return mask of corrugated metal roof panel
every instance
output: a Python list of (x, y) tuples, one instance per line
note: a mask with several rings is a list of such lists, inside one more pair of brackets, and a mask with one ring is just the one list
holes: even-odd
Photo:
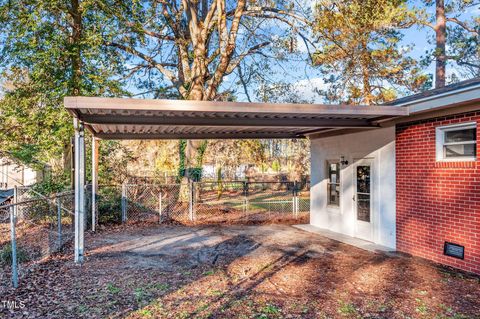
[(330, 129), (349, 128), (368, 129), (379, 127), (375, 120), (407, 115), (409, 109), (392, 106), (361, 106), (341, 105), (285, 104), (221, 102), (128, 99), (108, 98), (66, 97), (65, 102), (67, 110), (85, 124), (96, 137), (107, 139), (175, 139), (180, 138), (195, 139), (218, 138), (302, 138), (314, 133)]

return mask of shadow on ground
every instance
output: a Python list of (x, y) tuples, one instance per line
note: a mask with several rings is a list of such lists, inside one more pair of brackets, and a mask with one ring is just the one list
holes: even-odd
[(427, 262), (404, 256), (389, 256), (379, 253), (372, 253), (285, 225), (198, 227), (146, 225), (122, 227), (87, 236), (87, 261), (82, 267), (71, 263), (71, 255), (59, 255), (45, 262), (23, 277), (20, 288), (16, 291), (8, 290), (1, 298), (22, 300), (28, 306), (21, 311), (0, 311), (5, 317), (46, 318), (300, 318), (463, 318), (475, 318), (480, 312), (480, 286), (478, 278), (440, 268)]

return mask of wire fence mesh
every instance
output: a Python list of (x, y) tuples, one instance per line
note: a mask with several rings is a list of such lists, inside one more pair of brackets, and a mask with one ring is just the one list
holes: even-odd
[(305, 182), (303, 183), (299, 183), (296, 185), (297, 189), (297, 193), (298, 209), (297, 209), (300, 215), (304, 215), (305, 213), (309, 214), (310, 210), (310, 184), (309, 182)]
[[(200, 224), (248, 224), (252, 223), (291, 222), (299, 223), (308, 221), (309, 211), (309, 184), (292, 182), (263, 182), (223, 181), (221, 182), (196, 182), (172, 184), (148, 184), (100, 185), (93, 203), (91, 184), (86, 186), (85, 209), (86, 213), (85, 226), (133, 221), (165, 223)], [(15, 189), (14, 203), (0, 206), (0, 277), (1, 281), (0, 292), (17, 278), (21, 280), (28, 275), (28, 271), (74, 239), (74, 191), (69, 191), (46, 197), (29, 187), (19, 187)], [(93, 207), (97, 213), (92, 215)], [(96, 216), (94, 221), (91, 216)]]
[(245, 219), (247, 196), (246, 190), (244, 182), (233, 182), (204, 182), (194, 183), (192, 188), (194, 205), (193, 220), (198, 223), (211, 222), (211, 223), (218, 222), (222, 223), (227, 221), (232, 223), (241, 221)]
[(240, 223), (297, 222), (308, 221), (309, 209), (309, 184), (292, 182), (260, 182), (227, 181), (223, 182), (200, 182), (180, 184), (126, 184), (122, 186), (122, 221), (140, 221), (173, 222), (192, 224), (219, 223)]
[[(158, 222), (177, 221), (183, 222), (189, 219), (189, 213), (190, 209), (189, 204), (189, 194), (190, 188), (188, 184), (164, 184), (130, 185), (128, 184), (123, 186), (123, 206), (122, 211), (124, 216), (123, 221), (154, 221)], [(186, 193), (186, 197), (181, 195)]]
[(20, 192), (17, 197), (24, 201), (8, 205), (0, 206), (0, 263), (2, 267), (0, 273), (1, 279), (1, 286), (5, 287), (10, 282), (10, 278), (19, 277), (20, 280), (28, 274), (29, 269), (59, 250), (74, 238), (74, 218), (73, 214), (74, 200), (74, 192), (64, 192), (51, 197), (46, 197), (25, 188), (20, 188)]

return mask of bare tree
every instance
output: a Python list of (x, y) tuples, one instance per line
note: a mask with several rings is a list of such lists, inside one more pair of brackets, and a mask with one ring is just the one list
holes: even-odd
[[(190, 0), (165, 1), (161, 0), (125, 1), (112, 1), (103, 2), (103, 9), (113, 18), (112, 30), (106, 30), (106, 45), (124, 53), (132, 63), (131, 74), (145, 72), (159, 83), (163, 84), (162, 89), (176, 92), (179, 98), (193, 100), (224, 100), (230, 98), (229, 92), (221, 92), (221, 86), (226, 76), (237, 70), (241, 62), (255, 54), (265, 54), (264, 50), (281, 50), (284, 45), (284, 37), (294, 34), (300, 34), (301, 26), (309, 22), (304, 16), (307, 12), (294, 1), (262, 1)], [(199, 150), (205, 142), (202, 141), (187, 141), (185, 152), (185, 168), (198, 165)], [(280, 28), (275, 23), (280, 23), (289, 28)], [(170, 84), (165, 88), (165, 82)]]

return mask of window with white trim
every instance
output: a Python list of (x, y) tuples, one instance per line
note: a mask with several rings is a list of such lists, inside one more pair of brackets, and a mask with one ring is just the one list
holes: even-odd
[(477, 142), (477, 125), (475, 121), (470, 123), (465, 123), (439, 127), (436, 128), (436, 157), (437, 161), (471, 161), (476, 160)]
[(327, 195), (328, 199), (327, 201), (328, 205), (339, 206), (340, 194), (340, 163), (337, 161), (327, 161), (327, 171), (328, 175), (327, 188)]

